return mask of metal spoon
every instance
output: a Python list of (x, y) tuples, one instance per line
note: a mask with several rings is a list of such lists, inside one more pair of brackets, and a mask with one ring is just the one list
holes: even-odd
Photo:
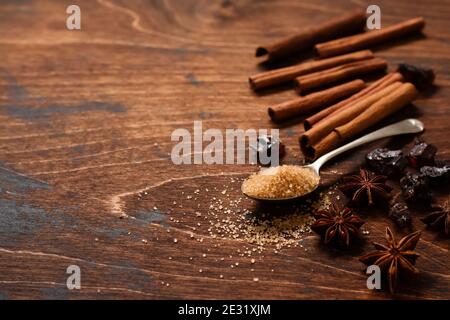
[[(283, 201), (296, 199), (307, 195), (316, 190), (320, 183), (320, 175), (319, 173), (320, 169), (327, 161), (344, 152), (372, 141), (387, 137), (398, 135), (422, 132), (424, 129), (423, 123), (416, 119), (407, 119), (380, 129), (361, 137), (330, 152), (322, 156), (312, 163), (301, 167), (306, 168), (315, 171), (313, 172), (319, 176), (319, 180), (316, 186), (308, 193), (296, 196), (285, 198), (260, 198), (246, 194), (241, 185), (241, 190), (244, 195), (255, 200), (268, 201)], [(257, 174), (260, 174), (265, 171), (261, 171)]]

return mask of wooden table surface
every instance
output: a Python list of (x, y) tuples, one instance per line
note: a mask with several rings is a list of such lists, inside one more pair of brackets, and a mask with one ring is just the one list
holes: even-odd
[[(263, 69), (254, 57), (254, 47), (293, 33), (300, 28), (372, 2), (335, 0), (283, 1), (218, 0), (210, 1), (78, 0), (82, 19), (82, 31), (68, 31), (65, 26), (67, 1), (1, 0), (0, 8), (0, 299), (28, 298), (51, 299), (93, 298), (174, 299), (190, 298), (305, 299), (391, 299), (392, 295), (368, 290), (362, 264), (355, 257), (371, 249), (371, 241), (383, 241), (385, 226), (391, 226), (399, 235), (407, 233), (396, 228), (383, 211), (366, 215), (366, 241), (350, 251), (324, 248), (314, 234), (305, 235), (304, 247), (283, 248), (277, 252), (269, 245), (263, 253), (254, 253), (255, 264), (238, 254), (239, 250), (254, 247), (243, 240), (211, 238), (205, 217), (213, 200), (233, 201), (241, 198), (238, 181), (256, 168), (249, 165), (173, 165), (169, 156), (174, 143), (170, 139), (171, 132), (179, 127), (193, 131), (193, 120), (203, 120), (203, 128), (274, 128), (266, 113), (266, 106), (297, 96), (293, 90), (273, 90), (257, 95), (249, 89), (246, 77)], [(411, 1), (377, 1), (382, 10), (382, 23), (387, 25), (422, 14), (428, 22), (423, 36), (376, 48), (376, 55), (387, 59), (392, 70), (401, 62), (430, 66), (437, 72), (436, 88), (423, 94), (407, 111), (393, 117), (388, 122), (408, 116), (419, 117), (426, 125), (425, 139), (439, 147), (438, 158), (449, 159), (450, 35), (448, 28), (450, 5), (449, 0)], [(413, 230), (424, 229), (418, 248), (420, 277), (405, 284), (394, 298), (450, 299), (449, 240), (425, 228), (419, 220), (420, 212), (414, 217)], [(356, 170), (363, 162), (364, 154), (373, 147), (397, 144), (400, 140), (383, 140), (341, 157), (323, 169), (326, 184), (331, 183), (342, 174)], [(286, 162), (301, 163), (297, 140), (302, 131), (301, 123), (281, 128), (281, 137), (287, 146)], [(67, 290), (68, 265), (78, 265), (81, 269), (81, 290)], [(257, 204), (242, 198), (240, 207), (255, 211)], [(445, 192), (437, 192), (434, 203), (441, 203), (447, 196)], [(277, 209), (289, 212), (289, 206)]]

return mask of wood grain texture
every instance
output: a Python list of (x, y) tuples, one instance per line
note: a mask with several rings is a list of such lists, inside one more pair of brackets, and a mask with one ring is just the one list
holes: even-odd
[[(274, 90), (257, 95), (248, 88), (247, 77), (263, 70), (254, 57), (255, 46), (292, 34), (303, 26), (322, 20), (355, 7), (367, 5), (369, 1), (260, 1), (240, 0), (207, 1), (77, 0), (82, 12), (82, 31), (67, 31), (65, 25), (67, 1), (6, 0), (0, 3), (0, 298), (68, 298), (120, 298), (155, 299), (171, 298), (324, 299), (391, 299), (389, 294), (366, 290), (363, 266), (354, 257), (371, 249), (370, 241), (382, 241), (385, 226), (393, 225), (383, 212), (372, 212), (367, 218), (367, 241), (352, 251), (326, 250), (312, 234), (304, 239), (308, 252), (299, 248), (286, 248), (277, 253), (267, 250), (254, 264), (235, 253), (246, 243), (210, 238), (206, 225), (196, 226), (199, 221), (194, 212), (207, 212), (212, 197), (227, 199), (239, 198), (239, 181), (229, 179), (243, 177), (256, 169), (251, 166), (173, 166), (169, 154), (173, 145), (169, 136), (175, 128), (192, 128), (194, 120), (203, 120), (204, 128), (269, 128), (273, 126), (266, 113), (266, 107), (297, 96), (293, 90)], [(436, 89), (421, 96), (410, 110), (389, 120), (412, 115), (423, 120), (427, 128), (424, 138), (435, 143), (442, 159), (450, 159), (448, 132), (450, 88), (450, 34), (448, 28), (450, 1), (380, 1), (383, 23), (389, 25), (420, 13), (426, 20), (425, 36), (375, 48), (376, 55), (387, 60), (391, 69), (400, 61), (433, 67), (437, 72)], [(449, 242), (426, 229), (417, 249), (421, 255), (417, 264), (422, 273), (420, 278), (404, 286), (396, 298), (450, 299)], [(325, 183), (332, 183), (336, 176), (355, 170), (363, 161), (364, 153), (375, 146), (394, 145), (408, 140), (402, 139), (377, 142), (341, 157), (323, 169)], [(281, 128), (281, 137), (287, 146), (287, 163), (301, 162), (297, 139), (303, 129), (300, 122)], [(82, 272), (82, 290), (66, 290), (66, 267), (72, 264), (80, 265)], [(199, 194), (196, 201), (185, 197), (204, 187), (212, 192)], [(424, 229), (417, 213), (412, 229)], [(241, 207), (252, 209), (256, 204), (244, 198)], [(441, 202), (447, 195), (435, 194), (435, 202)], [(204, 242), (190, 240), (191, 231)], [(229, 186), (227, 195), (220, 194), (224, 185)], [(131, 218), (118, 219), (124, 213)], [(240, 267), (229, 268), (237, 261)]]

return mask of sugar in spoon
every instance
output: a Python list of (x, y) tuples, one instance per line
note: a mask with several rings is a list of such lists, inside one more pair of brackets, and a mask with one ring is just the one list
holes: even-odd
[[(318, 177), (317, 182), (308, 192), (298, 195), (282, 198), (267, 198), (259, 197), (246, 193), (244, 189), (244, 182), (240, 188), (244, 195), (255, 200), (268, 201), (282, 201), (291, 200), (303, 197), (313, 192), (320, 184), (320, 169), (326, 162), (340, 154), (354, 148), (373, 141), (384, 138), (398, 135), (422, 132), (424, 129), (423, 123), (416, 119), (408, 119), (389, 125), (359, 138), (336, 149), (320, 157), (312, 163), (304, 166), (298, 166), (298, 167), (312, 170), (314, 174)], [(267, 171), (262, 170), (257, 174), (267, 174)], [(266, 169), (267, 170), (276, 170), (277, 167)]]

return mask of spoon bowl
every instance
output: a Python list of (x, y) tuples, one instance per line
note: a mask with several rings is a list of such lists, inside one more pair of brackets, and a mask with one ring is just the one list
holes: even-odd
[[(252, 199), (259, 201), (269, 201), (273, 202), (292, 201), (307, 196), (316, 190), (320, 184), (320, 168), (329, 160), (342, 153), (359, 146), (379, 139), (392, 136), (422, 132), (424, 129), (423, 123), (416, 119), (408, 119), (401, 121), (385, 127), (363, 136), (334, 150), (320, 157), (312, 163), (304, 166), (297, 166), (300, 168), (307, 168), (313, 171), (319, 178), (316, 185), (308, 192), (290, 197), (276, 198), (259, 197), (245, 192), (244, 187), (244, 182), (241, 186), (241, 190), (244, 195)], [(257, 175), (266, 174), (264, 172), (270, 169), (261, 170)]]
[[(303, 166), (297, 166), (303, 168), (307, 168), (314, 171), (314, 172), (318, 177), (319, 178), (316, 184), (313, 189), (312, 189), (308, 192), (304, 194), (291, 196), (292, 197), (274, 198), (269, 198), (259, 197), (247, 194), (244, 189), (243, 184), (241, 186), (241, 192), (246, 196), (252, 199), (260, 201), (273, 202), (279, 202), (292, 201), (303, 197), (310, 194), (316, 190), (319, 187), (320, 183), (320, 177), (319, 172), (316, 167), (315, 167), (311, 164)], [(263, 174), (261, 172), (257, 174)], [(264, 171), (268, 170), (266, 169), (267, 170), (262, 170)]]

